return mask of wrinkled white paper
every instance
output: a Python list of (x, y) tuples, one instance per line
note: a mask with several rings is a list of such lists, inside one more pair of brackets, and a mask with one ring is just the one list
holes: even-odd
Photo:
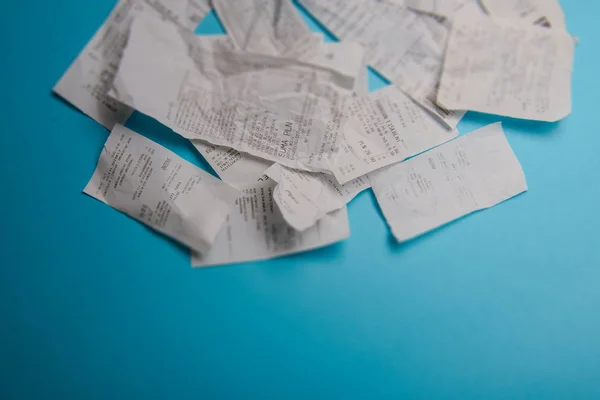
[(437, 99), (438, 103), (449, 109), (462, 110), (470, 110), (518, 118), (545, 121), (558, 121), (571, 113), (571, 79), (574, 51), (574, 40), (565, 32), (532, 26), (526, 27), (498, 22), (491, 19), (483, 23), (457, 25), (453, 30), (449, 41), (443, 73)]
[[(273, 162), (227, 147), (214, 145), (198, 140), (192, 140), (191, 142), (207, 161), (223, 181), (235, 187), (243, 187), (261, 177)], [(323, 43), (317, 44), (311, 43), (315, 46), (310, 51), (297, 55), (300, 60), (340, 71), (343, 75), (355, 77), (354, 92), (361, 94), (368, 93), (364, 52), (363, 47), (353, 42), (335, 43)]]
[(273, 191), (276, 183), (271, 180), (267, 180), (249, 185), (241, 194), (231, 211), (211, 250), (205, 254), (192, 253), (192, 266), (199, 267), (263, 260), (323, 247), (346, 239), (350, 236), (350, 231), (347, 212), (345, 207), (326, 216), (319, 220), (316, 225), (303, 232), (299, 232), (291, 227), (286, 223), (273, 198)]
[(124, 123), (131, 114), (133, 110), (129, 107), (118, 102), (106, 95), (111, 86), (118, 67), (123, 49), (127, 41), (130, 25), (134, 18), (142, 12), (152, 13), (185, 29), (193, 30), (209, 10), (208, 0), (120, 0), (107, 19), (55, 86), (53, 91), (86, 114), (110, 130), (117, 123)]
[(505, 137), (500, 122), (482, 128), (404, 162), (374, 173), (370, 175), (372, 186), (382, 211), (396, 239), (401, 242), (409, 240), (475, 211), (491, 207), (527, 190), (526, 180), (520, 165)]
[(396, 87), (388, 86), (367, 96), (357, 97), (352, 103), (349, 112), (350, 116), (345, 126), (334, 174), (338, 182), (343, 184), (378, 169), (406, 159), (456, 137), (458, 133), (456, 130), (448, 130)]
[(360, 177), (342, 185), (338, 183), (332, 175), (294, 170), (275, 164), (264, 173), (277, 183), (273, 192), (274, 199), (287, 223), (298, 231), (304, 231), (314, 225), (322, 218), (331, 212), (342, 208), (360, 192), (370, 187), (367, 176)]
[(491, 16), (503, 19), (509, 19), (513, 21), (521, 21), (527, 24), (532, 24), (566, 30), (565, 17), (562, 8), (557, 0), (481, 0), (482, 5)]
[(341, 126), (346, 117), (346, 105), (353, 92), (356, 77), (343, 75), (338, 71), (287, 58), (236, 52), (218, 40), (189, 35), (148, 16), (134, 20), (111, 95), (141, 112), (151, 116), (188, 139), (200, 139), (215, 145), (225, 146), (297, 169), (326, 172), (331, 171)]
[(448, 32), (448, 25), (429, 15), (417, 13), (394, 4), (372, 0), (301, 0), (300, 2), (310, 13), (342, 40), (350, 40), (361, 42), (367, 49), (367, 59), (369, 64), (442, 122), (448, 129), (454, 129), (464, 114), (441, 108), (435, 101), (444, 55)]
[(301, 5), (334, 34), (340, 40), (360, 43), (367, 50), (367, 62), (384, 76), (389, 79), (397, 74), (397, 69), (401, 67), (404, 55), (419, 38), (421, 34), (406, 28), (416, 16), (403, 8), (393, 4), (374, 0), (300, 0)]
[(238, 190), (226, 184), (156, 143), (117, 123), (104, 146), (95, 171), (84, 192), (158, 231), (178, 241), (199, 252), (206, 252), (210, 248), (227, 217), (231, 206), (239, 194)]
[(290, 0), (212, 0), (215, 9), (229, 36), (237, 48), (244, 51), (263, 54), (280, 55), (292, 52), (298, 43), (308, 37), (314, 36)]

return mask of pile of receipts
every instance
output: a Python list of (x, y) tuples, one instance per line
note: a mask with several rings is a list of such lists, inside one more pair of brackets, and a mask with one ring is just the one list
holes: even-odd
[[(558, 121), (571, 113), (570, 87), (575, 41), (567, 32), (559, 0), (300, 0), (298, 5), (286, 0), (119, 0), (114, 10), (53, 89), (56, 93), (111, 131), (95, 171), (84, 192), (192, 249), (192, 266), (210, 266), (266, 259), (308, 250), (345, 240), (350, 234), (346, 205), (360, 192), (371, 188), (396, 240), (404, 242), (475, 211), (488, 208), (528, 190), (524, 174), (498, 122), (458, 137), (457, 125), (467, 110), (538, 121)], [(134, 110), (153, 118), (190, 141), (220, 177), (216, 178), (161, 146), (123, 126)], [(209, 10), (214, 8), (228, 35), (196, 36), (193, 31)], [(296, 7), (302, 7), (341, 41), (332, 44), (308, 29)], [(369, 94), (367, 85), (367, 65), (389, 80), (391, 85)]]

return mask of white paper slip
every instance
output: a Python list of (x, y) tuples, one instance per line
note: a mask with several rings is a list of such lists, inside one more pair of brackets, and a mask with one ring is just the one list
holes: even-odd
[(237, 48), (244, 51), (263, 54), (280, 55), (293, 51), (297, 43), (307, 37), (312, 37), (312, 33), (290, 0), (212, 0), (215, 9), (229, 36)]
[(137, 220), (199, 252), (206, 252), (210, 248), (227, 217), (231, 206), (239, 194), (238, 190), (224, 183), (165, 148), (117, 123), (104, 146), (95, 171), (84, 192)]
[(404, 160), (454, 138), (459, 134), (456, 130), (448, 130), (429, 114), (397, 88), (393, 86), (388, 86), (365, 97), (358, 97), (353, 101), (349, 111), (350, 116), (344, 128), (344, 133), (340, 146), (340, 153), (337, 158), (334, 174), (338, 182), (344, 184), (354, 179), (381, 168)]
[(332, 175), (294, 170), (275, 164), (264, 173), (278, 184), (274, 188), (273, 197), (287, 223), (297, 231), (304, 231), (314, 225), (322, 218), (331, 212), (342, 208), (360, 192), (370, 187), (369, 181), (367, 176), (360, 177), (342, 185), (338, 183)]
[(365, 47), (368, 64), (375, 68), (379, 73), (388, 78), (396, 74), (397, 69), (401, 67), (404, 54), (408, 51), (415, 41), (419, 39), (421, 32), (417, 32), (407, 28), (416, 15), (397, 5), (391, 3), (373, 0), (301, 0), (300, 4), (334, 34), (339, 40), (356, 42)]
[(465, 113), (445, 109), (436, 104), (435, 99), (442, 67), (449, 27), (432, 16), (415, 12), (391, 3), (372, 0), (300, 0), (301, 4), (340, 39), (357, 41), (367, 48), (367, 59), (369, 64), (442, 122), (448, 129), (454, 129)]
[(325, 172), (331, 171), (342, 124), (346, 117), (347, 102), (351, 99), (356, 77), (344, 75), (339, 71), (288, 58), (237, 52), (221, 40), (190, 35), (151, 17), (145, 18), (138, 17), (132, 25), (131, 32), (111, 94), (119, 100), (152, 117), (188, 139), (199, 139), (212, 144), (224, 146), (297, 169)]
[(491, 16), (502, 19), (509, 19), (516, 22), (521, 21), (527, 24), (532, 24), (566, 30), (565, 17), (562, 8), (557, 0), (481, 0), (482, 5)]
[(117, 123), (124, 123), (131, 114), (133, 110), (129, 107), (118, 102), (106, 95), (111, 86), (118, 67), (123, 49), (126, 43), (130, 26), (133, 19), (142, 12), (151, 12), (162, 18), (186, 29), (193, 30), (200, 21), (209, 10), (208, 0), (120, 0), (107, 19), (55, 86), (53, 91), (109, 130)]
[(520, 165), (505, 137), (500, 122), (477, 130), (404, 162), (379, 171), (370, 175), (371, 183), (382, 212), (396, 239), (400, 242), (407, 241), (473, 212), (491, 207), (527, 190), (526, 180)]
[(298, 232), (286, 223), (273, 198), (273, 192), (275, 184), (271, 179), (263, 182), (254, 183), (244, 190), (232, 209), (210, 252), (204, 254), (192, 253), (192, 266), (201, 267), (264, 260), (281, 256), (310, 250), (326, 246), (346, 239), (350, 236), (350, 231), (347, 212), (345, 207), (326, 216), (318, 221), (316, 225), (303, 232)]
[(415, 32), (419, 32), (420, 39), (415, 41), (407, 51), (393, 74), (386, 75), (392, 83), (403, 91), (422, 107), (428, 111), (449, 129), (455, 129), (463, 116), (465, 112), (445, 109), (435, 102), (439, 85), (443, 64), (450, 24), (439, 20), (429, 15), (414, 13), (415, 19), (405, 28)]
[(523, 27), (491, 20), (482, 23), (455, 25), (449, 40), (444, 68), (437, 100), (439, 104), (449, 109), (470, 110), (524, 119), (547, 121), (558, 121), (571, 113), (571, 79), (574, 51), (574, 40), (565, 32), (532, 26)]

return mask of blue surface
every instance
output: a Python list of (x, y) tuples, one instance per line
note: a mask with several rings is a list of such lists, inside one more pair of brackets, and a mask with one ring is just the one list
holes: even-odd
[[(113, 0), (51, 2), (36, 0), (27, 3), (3, 1), (0, 6), (3, 21), (0, 27), (2, 133), (0, 144), (2, 230), (0, 280), (0, 399), (218, 398), (223, 399), (379, 398), (600, 399), (600, 260), (599, 225), (600, 165), (597, 99), (600, 27), (600, 2), (562, 1), (570, 30), (582, 40), (577, 49), (573, 85), (573, 115), (556, 125), (503, 119), (507, 136), (527, 175), (530, 191), (493, 209), (477, 213), (405, 245), (394, 244), (370, 192), (361, 194), (349, 207), (352, 235), (348, 241), (322, 250), (266, 262), (211, 269), (191, 269), (187, 252), (119, 213), (80, 192), (92, 174), (107, 131), (50, 94), (50, 89), (111, 10)], [(203, 162), (186, 141), (137, 114), (128, 125), (202, 166)], [(460, 126), (462, 133), (495, 121), (496, 117), (470, 114)], [(201, 25), (200, 32), (218, 32), (218, 24), (212, 15)]]

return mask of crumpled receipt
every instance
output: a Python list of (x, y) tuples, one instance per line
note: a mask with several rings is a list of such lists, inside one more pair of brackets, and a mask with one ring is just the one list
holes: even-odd
[(318, 20), (342, 40), (351, 40), (361, 42), (367, 49), (367, 62), (375, 69), (443, 123), (449, 129), (455, 129), (465, 112), (444, 109), (435, 102), (448, 34), (449, 25), (430, 15), (419, 13), (389, 2), (372, 0), (300, 0), (301, 4)]
[(500, 122), (477, 130), (404, 162), (376, 172), (370, 175), (372, 187), (383, 214), (395, 237), (400, 242), (407, 241), (473, 212), (491, 207), (527, 190), (526, 180), (520, 165), (505, 137)]
[(320, 219), (314, 226), (301, 233), (287, 224), (275, 202), (273, 196), (275, 182), (268, 179), (250, 184), (244, 189), (232, 208), (227, 220), (219, 233), (211, 250), (207, 253), (192, 253), (192, 267), (202, 267), (263, 260), (323, 247), (347, 239), (350, 234), (350, 230), (347, 211), (345, 207), (329, 214)]
[[(261, 177), (273, 162), (241, 152), (230, 147), (214, 145), (200, 140), (191, 140), (192, 143), (223, 181), (235, 187), (243, 187)], [(358, 44), (351, 42), (341, 43), (319, 43), (309, 51), (298, 55), (299, 60), (337, 70), (346, 75), (355, 77), (354, 92), (363, 95), (367, 95), (368, 91), (366, 79), (366, 68), (364, 58), (364, 49)]]
[(231, 206), (239, 195), (240, 191), (226, 184), (156, 143), (132, 131), (117, 123), (104, 146), (95, 171), (90, 181), (84, 189), (85, 193), (101, 201), (198, 252), (205, 253), (210, 249), (229, 213)]
[(132, 25), (131, 32), (111, 94), (118, 100), (154, 118), (188, 139), (200, 139), (215, 145), (225, 146), (296, 169), (323, 172), (331, 172), (342, 125), (346, 117), (347, 102), (352, 96), (356, 77), (345, 75), (335, 70), (288, 58), (237, 52), (221, 41), (189, 34), (150, 16), (136, 18)]
[(408, 28), (409, 23), (415, 18), (414, 14), (395, 4), (380, 1), (368, 0), (301, 0), (300, 4), (334, 34), (339, 40), (356, 42), (362, 45), (366, 50), (367, 63), (388, 79), (397, 73), (398, 68), (402, 67), (404, 55), (421, 36), (421, 32), (415, 32)]
[(370, 187), (368, 177), (364, 176), (357, 178), (343, 185), (339, 184), (332, 175), (291, 170), (278, 164), (274, 164), (264, 173), (278, 184), (274, 188), (273, 197), (287, 223), (298, 231), (304, 231), (314, 225), (322, 218), (331, 212), (342, 208), (360, 192)]
[(152, 13), (169, 22), (188, 30), (193, 31), (206, 14), (210, 11), (208, 0), (119, 0), (110, 15), (54, 87), (53, 91), (73, 105), (108, 129), (112, 129), (116, 123), (124, 123), (133, 112), (131, 108), (114, 100), (106, 94), (110, 89), (120, 61), (122, 52), (126, 43), (132, 21), (142, 12)]
[(359, 96), (351, 103), (348, 120), (345, 125), (334, 172), (337, 181), (343, 184), (378, 169), (406, 159), (452, 139), (458, 135), (457, 130), (450, 130), (443, 126), (427, 112), (420, 107), (395, 86), (389, 86), (365, 96)]
[(264, 54), (281, 55), (293, 52), (299, 41), (303, 41), (307, 37), (313, 37), (312, 33), (290, 0), (212, 0), (213, 5), (228, 34), (237, 48), (244, 51)]
[(469, 110), (518, 118), (553, 122), (565, 117), (571, 113), (571, 79), (574, 51), (574, 42), (570, 35), (566, 32), (532, 26), (525, 27), (491, 20), (481, 23), (466, 23), (455, 26), (449, 40), (441, 83), (436, 100), (445, 108), (457, 110)]

